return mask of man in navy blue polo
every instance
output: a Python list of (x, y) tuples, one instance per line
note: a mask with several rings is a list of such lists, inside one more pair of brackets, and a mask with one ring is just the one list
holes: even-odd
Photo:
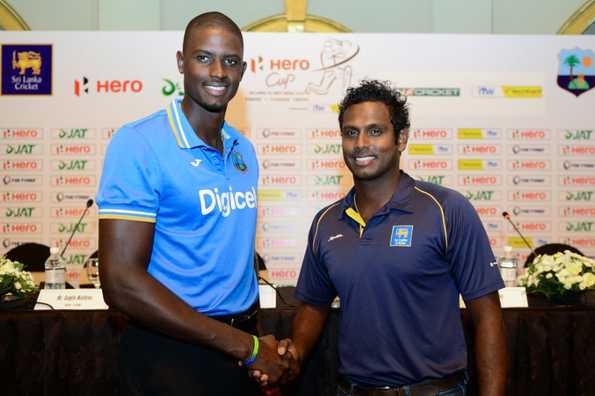
[(459, 293), (464, 298), (475, 325), (477, 377), (481, 395), (504, 395), (506, 367), (505, 343), (501, 311), (497, 291), (504, 286), (485, 232), (475, 210), (461, 194), (446, 188), (415, 180), (399, 169), (400, 156), (407, 144), (409, 123), (405, 97), (379, 81), (364, 81), (359, 87), (350, 89), (340, 105), (339, 123), (341, 128), (344, 160), (353, 175), (354, 186), (345, 198), (321, 210), (314, 218), (308, 238), (308, 244), (295, 294), (301, 302), (294, 323), (292, 339), (279, 342), (278, 353), (294, 358), (291, 374), (295, 375), (319, 336), (334, 298), (340, 296), (341, 316), (338, 343), (340, 364), (339, 395), (408, 395), (465, 394), (467, 361), (466, 346), (459, 308)]
[(235, 95), (246, 67), (243, 57), (243, 40), (239, 27), (223, 14), (212, 12), (200, 15), (190, 21), (185, 31), (182, 51), (177, 52), (177, 67), (184, 76), (184, 98), (171, 103), (166, 109), (123, 127), (114, 135), (107, 151), (97, 200), (99, 207), (99, 254), (102, 285), (106, 302), (130, 316), (132, 321), (121, 339), (123, 394), (156, 395), (256, 395), (260, 393), (257, 384), (249, 378), (245, 366), (265, 371), (273, 382), (287, 366), (272, 346), (254, 337), (258, 287), (253, 265), (256, 216), (258, 165), (253, 147), (249, 141), (225, 122), (227, 104)]

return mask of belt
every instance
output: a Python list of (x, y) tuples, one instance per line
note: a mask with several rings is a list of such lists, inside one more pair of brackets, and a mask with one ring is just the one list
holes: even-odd
[(396, 387), (386, 386), (378, 387), (359, 385), (351, 382), (343, 376), (338, 376), (337, 384), (343, 391), (352, 396), (434, 396), (439, 393), (453, 388), (466, 380), (464, 372), (459, 372), (450, 376), (442, 378), (428, 380), (418, 383)]
[(245, 311), (240, 313), (230, 315), (216, 316), (209, 317), (221, 322), (237, 328), (239, 327), (243, 327), (248, 321), (255, 320), (257, 316), (256, 315), (258, 311), (259, 307), (258, 300)]

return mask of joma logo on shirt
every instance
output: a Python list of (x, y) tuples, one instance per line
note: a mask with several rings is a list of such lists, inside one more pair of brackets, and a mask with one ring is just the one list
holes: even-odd
[(256, 192), (253, 186), (250, 191), (240, 192), (234, 192), (231, 186), (230, 186), (228, 191), (220, 193), (217, 188), (213, 189), (203, 189), (199, 190), (199, 197), (201, 214), (206, 215), (217, 209), (222, 213), (223, 217), (227, 217), (234, 210), (241, 210), (247, 208), (256, 208)]

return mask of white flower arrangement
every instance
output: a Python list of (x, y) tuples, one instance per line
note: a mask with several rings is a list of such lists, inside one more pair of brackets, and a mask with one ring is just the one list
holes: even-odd
[(21, 263), (16, 261), (12, 261), (4, 256), (0, 256), (0, 298), (7, 301), (9, 297), (16, 298), (20, 298), (34, 293), (37, 291), (37, 287), (30, 273), (22, 270), (24, 265)]
[(595, 289), (595, 260), (566, 250), (562, 253), (560, 252), (553, 255), (538, 255), (528, 267), (526, 273), (519, 277), (519, 285), (526, 286), (528, 293), (536, 293), (545, 295), (549, 299), (577, 295), (589, 289)]

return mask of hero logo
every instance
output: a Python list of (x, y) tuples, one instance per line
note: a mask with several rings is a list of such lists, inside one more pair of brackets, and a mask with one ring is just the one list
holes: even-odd
[(487, 155), (488, 154), (494, 155), (499, 154), (501, 150), (499, 145), (494, 145), (469, 144), (465, 145), (459, 146), (459, 153), (466, 155), (481, 154)]
[(242, 210), (246, 208), (252, 209), (256, 208), (256, 192), (253, 186), (251, 190), (243, 192), (234, 192), (230, 185), (229, 191), (220, 193), (218, 189), (202, 189), (198, 191), (199, 196), (201, 215), (207, 215), (217, 209), (221, 212), (222, 216), (226, 217), (230, 215), (231, 211), (236, 210)]
[(268, 270), (271, 280), (277, 283), (284, 282), (289, 282), (293, 281), (298, 278), (298, 273), (296, 269), (287, 269), (278, 268), (274, 269)]
[(344, 197), (345, 195), (343, 192), (339, 191), (313, 191), (310, 195), (310, 199), (316, 201), (323, 201), (327, 202), (329, 201), (333, 202), (338, 200)]
[(411, 134), (411, 137), (415, 140), (425, 140), (450, 139), (452, 136), (452, 129), (431, 128), (427, 128), (419, 129), (415, 128)]
[(595, 177), (581, 176), (563, 176), (559, 178), (560, 185), (567, 186), (595, 186)]
[(41, 201), (42, 196), (41, 192), (31, 191), (21, 192), (23, 191), (5, 191), (0, 194), (0, 202), (37, 202)]
[(287, 207), (273, 206), (265, 207), (267, 206), (259, 206), (259, 216), (264, 217), (293, 217), (298, 215), (298, 212), (296, 208)]
[(587, 248), (595, 248), (595, 238), (590, 238), (572, 237), (568, 237), (563, 240), (563, 243), (569, 244), (569, 245), (578, 247)]
[(0, 169), (7, 171), (35, 171), (42, 170), (42, 160), (3, 160), (0, 164)]
[[(68, 246), (73, 249), (94, 249), (95, 247), (94, 238), (73, 238), (70, 242)], [(66, 245), (67, 239), (58, 238), (51, 240), (51, 246), (61, 247)]]
[(345, 168), (345, 164), (343, 160), (335, 159), (317, 159), (315, 160), (308, 160), (308, 168), (311, 170), (341, 170)]
[(565, 217), (578, 217), (583, 218), (581, 217), (595, 218), (595, 207), (561, 207), (560, 210), (560, 216)]
[(81, 93), (87, 95), (95, 87), (94, 92), (98, 94), (125, 93), (131, 92), (132, 93), (140, 93), (143, 88), (143, 83), (139, 80), (97, 80), (95, 84), (92, 84), (89, 78), (85, 76), (80, 80), (74, 80), (74, 94), (81, 97)]
[(438, 170), (451, 169), (451, 164), (450, 160), (410, 160), (409, 163), (410, 168), (418, 170)]
[(292, 185), (299, 184), (300, 180), (299, 176), (293, 175), (265, 175), (260, 177), (260, 183), (263, 185)]
[(299, 150), (297, 145), (293, 144), (262, 144), (258, 146), (260, 154), (265, 155), (280, 155), (295, 154), (299, 154)]
[(24, 139), (31, 140), (35, 140), (43, 138), (43, 134), (42, 129), (38, 129), (32, 128), (28, 129), (12, 128), (6, 128), (1, 130), (1, 135), (3, 139), (26, 140)]
[(89, 144), (54, 144), (51, 148), (51, 152), (56, 155), (91, 155), (95, 154), (96, 150), (95, 149), (95, 145)]
[(268, 62), (261, 56), (256, 57), (258, 58), (251, 58), (249, 64), (250, 62), (250, 70), (253, 74), (259, 71), (265, 71), (265, 69), (273, 71), (306, 71), (310, 69), (310, 63), (308, 59), (269, 59)]
[(51, 217), (55, 217), (62, 218), (62, 217), (79, 218), (86, 209), (85, 208), (77, 207), (53, 207), (51, 210)]
[(2, 223), (0, 226), (0, 231), (4, 234), (36, 234), (41, 233), (42, 227), (40, 223)]
[(589, 156), (595, 155), (595, 146), (587, 145), (564, 145), (560, 147), (560, 154), (564, 156), (586, 155)]
[(501, 182), (501, 176), (497, 175), (481, 176), (471, 176), (459, 175), (459, 185), (468, 186), (488, 186), (499, 185)]
[(96, 176), (72, 176), (62, 175), (60, 176), (51, 176), (50, 182), (52, 187), (63, 186), (81, 186), (90, 187), (96, 185)]
[(318, 129), (313, 129), (309, 130), (309, 137), (312, 139), (337, 139), (341, 137), (341, 133), (340, 130), (336, 129), (320, 129), (316, 128)]
[(550, 162), (543, 160), (512, 160), (508, 162), (508, 170), (516, 170), (518, 171), (527, 170), (535, 171), (533, 170), (546, 170), (550, 169)]
[(280, 248), (291, 248), (297, 245), (296, 241), (293, 239), (282, 239), (262, 238), (258, 238), (256, 242), (257, 249), (260, 250)]
[(478, 215), (482, 217), (494, 217), (499, 216), (499, 212), (498, 208), (494, 207), (477, 206), (475, 209)]
[(545, 140), (549, 140), (550, 136), (550, 130), (544, 129), (508, 129), (509, 133), (512, 140), (522, 140), (526, 141)]
[[(549, 232), (551, 229), (551, 224), (548, 222), (521, 222), (518, 226), (522, 231), (533, 232)], [(514, 232), (513, 226), (509, 225), (508, 227), (508, 231), (510, 232)]]
[(512, 201), (547, 201), (551, 200), (551, 196), (549, 191), (533, 191), (527, 190), (529, 191), (513, 191), (509, 192), (509, 199)]

